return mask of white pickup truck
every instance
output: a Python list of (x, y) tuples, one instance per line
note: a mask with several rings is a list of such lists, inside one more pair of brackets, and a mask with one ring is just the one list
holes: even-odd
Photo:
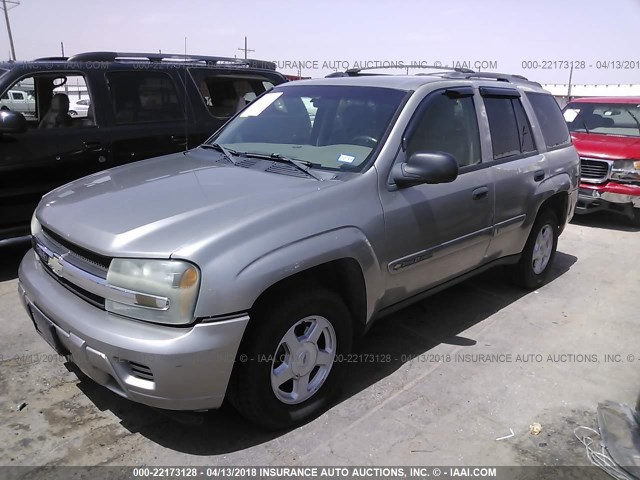
[(26, 92), (18, 90), (10, 90), (5, 92), (0, 99), (0, 109), (5, 110), (12, 110), (27, 115), (34, 115), (36, 109), (35, 104), (35, 100), (32, 95), (30, 95)]

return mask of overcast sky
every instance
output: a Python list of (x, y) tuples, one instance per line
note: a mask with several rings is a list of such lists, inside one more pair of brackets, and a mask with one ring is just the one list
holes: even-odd
[[(295, 62), (302, 63), (304, 76), (325, 76), (334, 67), (341, 68), (367, 62), (422, 62), (449, 65), (456, 61), (461, 65), (521, 74), (544, 83), (568, 83), (570, 61), (578, 62), (573, 74), (573, 83), (640, 83), (640, 0), (538, 0), (534, 1), (502, 0), (483, 1), (369, 0), (280, 0), (272, 2), (253, 0), (184, 0), (21, 0), (21, 4), (9, 11), (18, 60), (60, 54), (60, 42), (64, 42), (65, 54), (97, 50), (183, 53), (185, 35), (188, 53), (226, 56), (245, 55), (240, 50), (247, 35), (252, 57), (276, 61), (283, 73), (297, 73)], [(0, 16), (0, 58), (9, 59), (9, 42), (4, 22)], [(616, 65), (610, 61), (629, 62)]]

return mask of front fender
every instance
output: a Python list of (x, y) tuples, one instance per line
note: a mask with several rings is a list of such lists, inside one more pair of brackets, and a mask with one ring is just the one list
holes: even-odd
[(367, 307), (367, 320), (372, 316), (376, 303), (384, 288), (379, 262), (370, 242), (362, 231), (355, 227), (341, 227), (283, 245), (239, 266), (235, 275), (229, 277), (230, 281), (219, 283), (211, 294), (200, 298), (196, 311), (197, 317), (208, 317), (249, 310), (261, 294), (269, 288), (280, 281), (314, 267), (339, 259), (351, 258), (359, 263), (365, 282)]

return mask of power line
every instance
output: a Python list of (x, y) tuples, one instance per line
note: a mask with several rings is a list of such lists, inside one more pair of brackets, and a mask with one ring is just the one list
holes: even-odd
[(10, 24), (8, 13), (8, 10), (12, 9), (20, 4), (20, 0), (2, 0), (2, 6), (4, 13), (10, 44), (12, 59), (14, 61), (16, 61), (16, 57), (14, 44)]
[(244, 48), (239, 48), (237, 49), (244, 52), (244, 58), (247, 59), (247, 54), (248, 52), (252, 52), (256, 51), (252, 49), (248, 49), (247, 42), (247, 38), (245, 35), (244, 40)]

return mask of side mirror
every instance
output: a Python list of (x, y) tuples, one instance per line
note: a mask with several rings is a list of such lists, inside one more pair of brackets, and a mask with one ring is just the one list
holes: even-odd
[(14, 111), (8, 110), (0, 110), (0, 134), (5, 133), (23, 133), (27, 131), (27, 122), (24, 116), (20, 113)]
[(406, 163), (396, 164), (392, 170), (392, 177), (395, 183), (400, 187), (408, 187), (420, 184), (429, 184), (448, 183), (454, 181), (458, 175), (458, 164), (456, 159), (452, 155), (442, 152), (435, 152), (433, 153), (415, 153), (410, 156)]

